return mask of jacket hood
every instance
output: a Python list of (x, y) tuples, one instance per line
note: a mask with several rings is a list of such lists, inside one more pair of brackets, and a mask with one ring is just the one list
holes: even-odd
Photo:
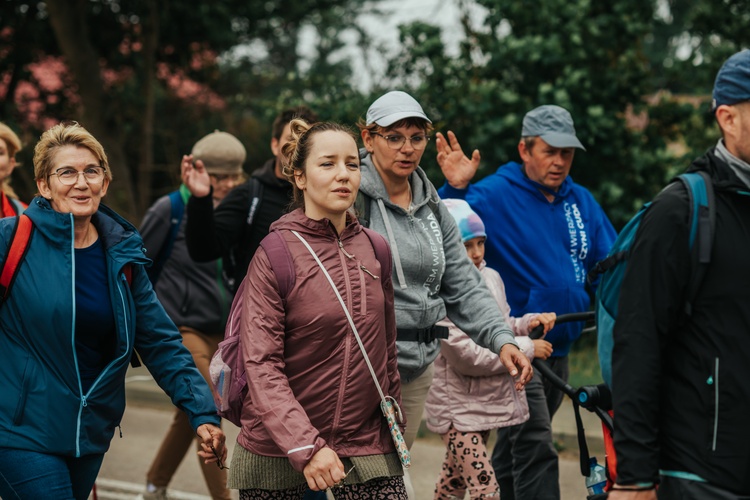
[[(100, 204), (99, 209), (92, 217), (92, 221), (96, 227), (105, 249), (113, 258), (123, 263), (130, 262), (146, 264), (151, 261), (145, 257), (142, 239), (134, 226), (111, 209), (103, 204)], [(25, 213), (34, 223), (35, 230), (40, 231), (53, 246), (61, 248), (69, 246), (73, 237), (73, 218), (71, 214), (58, 212), (52, 208), (48, 200), (42, 197), (38, 196), (33, 199)], [(59, 229), (66, 228), (66, 232)]]
[(553, 203), (561, 202), (570, 192), (574, 183), (569, 174), (565, 179), (557, 192), (547, 187), (528, 178), (524, 172), (523, 165), (515, 162), (509, 162), (498, 169), (496, 174), (506, 179), (512, 184), (520, 189), (527, 191), (536, 197), (546, 200), (543, 192), (551, 194), (555, 197)]
[(713, 181), (714, 189), (718, 190), (735, 192), (740, 191), (747, 191), (748, 188), (731, 168), (721, 159), (716, 156), (714, 147), (699, 158), (694, 161), (687, 170), (687, 172), (705, 171), (709, 173)]
[[(371, 155), (364, 149), (360, 149), (361, 169), (361, 179), (360, 190), (373, 199), (382, 199), (383, 203), (390, 208), (401, 208), (397, 205), (392, 203), (381, 178), (376, 168), (373, 163)], [(439, 196), (425, 174), (421, 167), (417, 167), (415, 171), (410, 175), (409, 180), (412, 191), (412, 202), (416, 209), (425, 205), (431, 200), (435, 203), (439, 202)]]

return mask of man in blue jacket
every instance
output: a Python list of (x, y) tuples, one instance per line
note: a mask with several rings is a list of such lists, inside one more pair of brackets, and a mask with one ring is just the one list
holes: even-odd
[[(498, 270), (506, 284), (508, 301), (515, 316), (535, 311), (554, 311), (558, 314), (587, 311), (592, 303), (586, 283), (587, 272), (600, 260), (605, 258), (616, 236), (614, 229), (601, 208), (587, 189), (573, 182), (569, 175), (576, 149), (586, 150), (577, 137), (570, 112), (558, 106), (544, 105), (529, 111), (524, 118), (518, 149), (523, 163), (510, 162), (502, 166), (493, 174), (475, 183), (470, 183), (479, 165), (480, 155), (476, 149), (470, 158), (465, 156), (455, 135), (449, 131), (447, 140), (441, 133), (437, 134), (438, 161), (448, 182), (438, 191), (442, 198), (464, 198), (485, 222), (487, 233), (486, 260), (488, 265)], [(503, 498), (560, 499), (557, 454), (552, 442), (551, 419), (562, 401), (562, 393), (550, 386), (545, 387), (539, 375), (525, 387), (531, 417), (528, 422), (499, 431), (497, 444), (493, 452), (493, 463)], [(582, 324), (557, 325), (545, 338), (553, 344), (553, 353), (547, 362), (564, 380), (568, 377), (568, 353), (572, 344), (581, 334)]]

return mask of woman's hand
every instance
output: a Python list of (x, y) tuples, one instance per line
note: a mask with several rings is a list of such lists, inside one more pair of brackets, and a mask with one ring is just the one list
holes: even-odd
[(522, 390), (526, 383), (530, 381), (533, 375), (533, 368), (525, 355), (513, 344), (507, 343), (502, 346), (499, 355), (501, 361), (512, 377), (516, 377), (516, 382), (515, 386), (518, 391)]
[(204, 197), (209, 195), (211, 191), (211, 184), (210, 177), (202, 161), (198, 160), (194, 162), (192, 155), (184, 155), (181, 164), (181, 176), (182, 180), (193, 196), (200, 197)]
[(201, 439), (201, 449), (198, 453), (204, 460), (205, 464), (219, 461), (221, 466), (226, 462), (227, 454), (227, 450), (225, 445), (226, 437), (221, 428), (213, 424), (202, 424), (197, 428), (196, 433)]
[(309, 488), (314, 491), (323, 491), (333, 486), (343, 480), (345, 476), (345, 472), (343, 464), (334, 450), (327, 447), (323, 447), (315, 454), (305, 467), (303, 472), (308, 484)]
[(455, 135), (452, 131), (447, 131), (448, 141), (439, 131), (436, 135), (437, 160), (446, 179), (450, 186), (459, 189), (465, 189), (475, 175), (480, 163), (480, 154), (478, 150), (474, 150), (470, 159), (465, 155)]
[(540, 359), (545, 360), (549, 358), (553, 352), (553, 348), (551, 343), (545, 340), (541, 339), (533, 339), (534, 349), (534, 359)]
[(556, 313), (552, 312), (553, 313), (540, 313), (532, 319), (529, 322), (528, 328), (530, 332), (539, 325), (543, 325), (543, 333), (546, 335), (554, 326), (556, 319)]

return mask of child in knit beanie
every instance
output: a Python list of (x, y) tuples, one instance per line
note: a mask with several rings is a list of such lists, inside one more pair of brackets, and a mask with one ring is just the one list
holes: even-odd
[[(446, 455), (436, 487), (435, 498), (463, 498), (467, 490), (471, 498), (500, 498), (498, 484), (486, 448), (487, 440), (492, 429), (518, 424), (527, 421), (529, 416), (525, 392), (516, 392), (513, 379), (501, 363), (498, 355), (475, 344), (467, 335), (447, 319), (439, 324), (449, 327), (449, 338), (441, 341), (441, 351), (435, 362), (435, 373), (425, 407), (428, 429), (441, 435), (446, 447)], [(464, 200), (444, 199), (443, 201), (456, 222), (469, 257), (479, 270), (507, 322), (514, 332), (517, 344), (530, 360), (536, 356), (545, 360), (552, 352), (552, 345), (544, 340), (532, 340), (528, 338), (529, 332), (538, 325), (543, 325), (545, 334), (552, 328), (556, 317), (554, 313), (527, 314), (520, 318), (511, 317), (503, 282), (496, 271), (486, 266), (484, 260), (485, 226), (481, 219)]]

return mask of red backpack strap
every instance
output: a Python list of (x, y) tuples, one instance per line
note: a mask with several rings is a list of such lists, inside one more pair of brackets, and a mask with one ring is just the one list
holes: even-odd
[(19, 268), (29, 247), (30, 240), (33, 230), (33, 223), (29, 217), (25, 215), (19, 215), (11, 237), (11, 242), (0, 275), (0, 303), (4, 302), (8, 297)]

